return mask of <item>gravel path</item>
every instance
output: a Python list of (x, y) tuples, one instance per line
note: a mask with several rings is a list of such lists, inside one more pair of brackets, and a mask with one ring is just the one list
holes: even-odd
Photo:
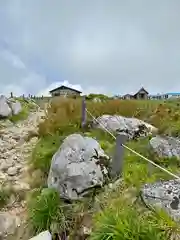
[[(2, 201), (3, 193), (9, 193), (8, 198), (6, 205), (0, 208), (0, 239), (10, 239), (8, 235), (14, 235), (17, 228), (21, 226), (24, 214), (26, 207), (25, 197), (26, 193), (30, 188), (27, 177), (28, 177), (27, 171), (28, 167), (27, 161), (29, 160), (33, 148), (36, 144), (39, 138), (34, 137), (37, 133), (37, 125), (44, 115), (44, 111), (38, 110), (37, 112), (31, 113), (27, 119), (17, 124), (13, 124), (6, 120), (0, 130), (0, 201)], [(28, 138), (30, 135), (33, 136), (29, 141)]]

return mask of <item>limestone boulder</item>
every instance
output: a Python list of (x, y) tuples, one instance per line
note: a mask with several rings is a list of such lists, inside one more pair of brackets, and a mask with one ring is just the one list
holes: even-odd
[(179, 159), (180, 159), (180, 139), (172, 137), (167, 137), (155, 136), (157, 137), (153, 137), (150, 141), (150, 145), (153, 151), (160, 157), (169, 157), (167, 158), (175, 157)]
[(74, 200), (82, 198), (84, 195), (88, 193), (90, 189), (97, 187), (101, 187), (103, 185), (107, 175), (108, 175), (107, 165), (106, 165), (109, 160), (109, 158), (104, 152), (101, 148), (98, 142), (94, 139), (90, 137), (85, 137), (79, 134), (72, 134), (67, 137), (54, 155), (52, 159), (51, 165), (48, 178), (48, 186), (56, 189), (59, 193), (61, 197), (65, 199)]
[(8, 104), (7, 99), (6, 97), (2, 95), (1, 97), (0, 95), (0, 118), (4, 118), (8, 117), (12, 115), (12, 111), (9, 105)]
[(114, 133), (124, 133), (128, 135), (129, 139), (132, 139), (137, 138), (141, 136), (145, 136), (155, 134), (157, 133), (158, 129), (151, 125), (143, 121), (136, 118), (130, 118), (117, 115), (102, 115), (95, 120), (97, 121), (94, 121), (93, 126), (96, 128), (100, 128), (104, 131), (104, 127), (110, 131)]
[(149, 184), (145, 184), (143, 187), (141, 191), (141, 195), (143, 199), (146, 204), (151, 206), (152, 207), (157, 207), (157, 208), (165, 210), (175, 221), (179, 221), (180, 219), (180, 181), (176, 180), (171, 180), (167, 181), (160, 181), (155, 183)]
[(17, 115), (22, 111), (22, 107), (20, 102), (16, 100), (9, 100), (8, 102), (10, 107), (12, 111), (12, 113), (13, 115)]

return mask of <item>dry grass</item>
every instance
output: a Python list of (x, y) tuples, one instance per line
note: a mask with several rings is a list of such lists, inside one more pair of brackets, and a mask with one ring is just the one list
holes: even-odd
[[(47, 109), (48, 112), (45, 121), (39, 125), (39, 132), (41, 136), (54, 133), (62, 128), (67, 128), (71, 125), (79, 129), (81, 123), (82, 109), (82, 99), (67, 99), (59, 97), (52, 100), (51, 107)], [(137, 101), (131, 100), (133, 101), (121, 100), (108, 100), (104, 102), (99, 102), (95, 103), (91, 101), (86, 101), (86, 106), (89, 111), (96, 117), (106, 114), (114, 115), (117, 114), (128, 117), (137, 117), (141, 119), (148, 119), (154, 110), (155, 111), (160, 102), (156, 101)], [(90, 115), (86, 117), (90, 120)]]

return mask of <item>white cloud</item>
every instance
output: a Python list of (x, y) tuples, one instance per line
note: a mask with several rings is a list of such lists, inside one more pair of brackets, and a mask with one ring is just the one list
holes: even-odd
[[(6, 92), (12, 90), (29, 94), (48, 92), (51, 87), (63, 84), (65, 79), (70, 80), (66, 83), (74, 87), (79, 86), (85, 93), (90, 91), (111, 94), (117, 94), (130, 92), (134, 92), (143, 85), (150, 92), (158, 92), (180, 90), (180, 74), (179, 61), (180, 51), (179, 44), (180, 40), (179, 15), (180, 2), (164, 0), (155, 1), (129, 0), (131, 1), (114, 0), (110, 1), (96, 0), (89, 1), (71, 0), (64, 1), (60, 0), (48, 1), (50, 0), (33, 0), (29, 1), (19, 0), (14, 1), (10, 0), (0, 1), (0, 86), (1, 92)], [(4, 51), (3, 41), (8, 47)]]

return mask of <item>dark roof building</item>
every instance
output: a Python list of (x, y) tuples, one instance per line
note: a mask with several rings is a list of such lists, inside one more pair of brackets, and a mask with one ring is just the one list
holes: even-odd
[(148, 97), (149, 93), (142, 87), (137, 93), (135, 93), (133, 97), (136, 99), (148, 99)]
[(80, 95), (82, 92), (78, 90), (68, 87), (67, 87), (63, 85), (50, 91), (50, 93), (52, 97), (57, 96), (65, 96), (63, 97), (68, 96), (80, 96)]
[(142, 87), (137, 93), (133, 94), (127, 94), (122, 97), (125, 99), (148, 99), (148, 97), (149, 93)]

